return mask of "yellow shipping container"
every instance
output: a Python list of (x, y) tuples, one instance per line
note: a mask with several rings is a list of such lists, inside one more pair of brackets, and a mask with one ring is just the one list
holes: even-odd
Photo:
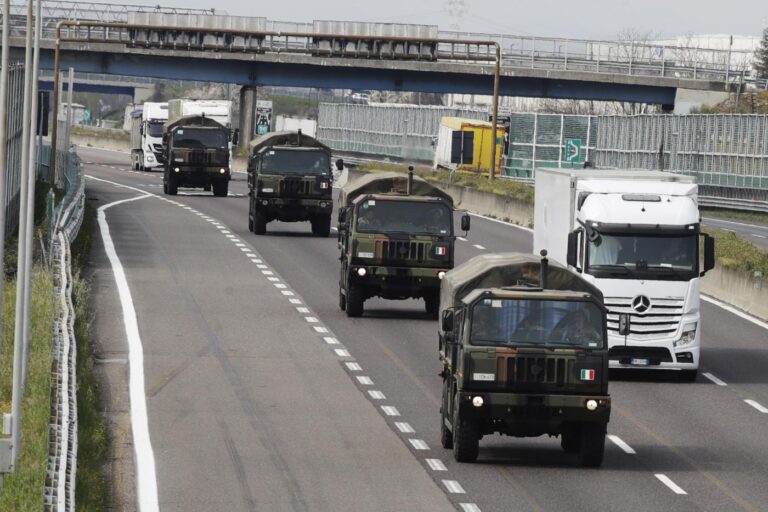
[[(492, 123), (484, 121), (451, 117), (445, 117), (441, 119), (435, 158), (435, 165), (455, 169), (476, 172), (487, 172), (490, 168), (492, 145), (494, 141), (492, 135)], [(497, 125), (496, 134), (496, 166), (497, 173), (502, 159), (504, 128)]]

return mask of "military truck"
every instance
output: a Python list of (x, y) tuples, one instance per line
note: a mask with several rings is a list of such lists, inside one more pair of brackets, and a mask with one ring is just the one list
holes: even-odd
[(611, 400), (608, 391), (608, 361), (606, 311), (600, 290), (568, 269), (530, 255), (506, 253), (478, 255), (446, 274), (442, 282), (439, 330), (439, 354), (444, 366), (441, 414), (441, 443), (444, 448), (451, 449), (458, 462), (472, 462), (478, 457), (480, 438), (495, 433), (518, 437), (559, 436), (565, 453), (576, 453), (582, 466), (596, 467), (602, 464), (607, 424), (610, 416)]
[[(250, 142), (248, 168), (248, 179), (250, 203), (249, 212), (249, 230), (260, 235), (265, 233), (267, 223), (276, 220), (287, 222), (310, 221), (313, 235), (329, 237), (333, 207), (332, 191), (331, 150), (314, 138), (303, 134), (300, 130), (269, 133)], [(343, 161), (339, 160), (335, 163), (339, 168), (343, 167)]]
[[(339, 306), (350, 318), (363, 315), (365, 300), (376, 296), (395, 301), (410, 298), (424, 298), (427, 314), (436, 319), (438, 315), (440, 282), (443, 277), (454, 265), (455, 235), (453, 217), (453, 201), (450, 195), (423, 179), (413, 176), (412, 168), (408, 174), (389, 172), (375, 172), (349, 182), (341, 189), (338, 223), (338, 242), (341, 255)], [(467, 232), (470, 227), (470, 218), (466, 214), (461, 217), (461, 230)]]
[(186, 116), (167, 124), (163, 136), (163, 142), (165, 157), (163, 183), (165, 194), (176, 195), (179, 187), (202, 188), (206, 191), (213, 189), (213, 195), (225, 197), (228, 195), (228, 185), (231, 178), (229, 142), (231, 138), (233, 143), (237, 144), (237, 131), (232, 132), (229, 128), (206, 116)]

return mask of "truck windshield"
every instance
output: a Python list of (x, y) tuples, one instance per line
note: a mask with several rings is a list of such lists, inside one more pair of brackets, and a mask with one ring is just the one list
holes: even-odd
[(698, 275), (698, 234), (682, 235), (678, 234), (670, 235), (651, 234), (653, 235), (601, 233), (595, 239), (589, 241), (588, 258), (588, 272), (597, 277), (613, 277), (622, 274), (629, 278), (647, 279), (654, 278), (665, 280), (688, 280)]
[(294, 175), (328, 175), (330, 172), (330, 162), (329, 157), (324, 151), (290, 150), (267, 150), (262, 157), (262, 163), (261, 172), (267, 174)]
[(364, 233), (394, 233), (440, 235), (451, 235), (451, 210), (443, 204), (431, 202), (427, 203), (408, 201), (367, 199), (358, 206), (357, 231)]
[(593, 302), (579, 301), (501, 299), (483, 299), (473, 307), (471, 322), (471, 344), (476, 345), (499, 346), (559, 346), (589, 348), (604, 348), (603, 312)]
[(179, 128), (174, 132), (173, 139), (173, 143), (174, 147), (178, 147), (194, 149), (215, 148), (225, 148), (229, 145), (227, 135), (222, 129), (208, 128)]
[(162, 137), (164, 128), (163, 122), (149, 122), (147, 125), (148, 136), (158, 138)]

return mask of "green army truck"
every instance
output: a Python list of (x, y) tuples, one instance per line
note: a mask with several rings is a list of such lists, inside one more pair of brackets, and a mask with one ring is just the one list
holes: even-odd
[[(330, 233), (333, 204), (332, 191), (331, 150), (317, 140), (299, 132), (275, 132), (259, 137), (251, 142), (249, 150), (248, 179), (250, 203), (249, 212), (249, 230), (257, 234), (265, 234), (267, 223), (276, 220), (284, 222), (310, 221), (313, 235), (327, 237)], [(340, 159), (336, 164), (339, 169), (344, 166)]]
[[(338, 239), (341, 261), (339, 305), (350, 318), (363, 315), (365, 300), (374, 297), (395, 300), (423, 297), (426, 311), (433, 319), (438, 317), (440, 281), (454, 265), (455, 235), (453, 217), (454, 210), (451, 196), (428, 182), (409, 173), (375, 172), (349, 182), (341, 189), (338, 225)], [(461, 217), (461, 231), (469, 231), (470, 219), (466, 214)]]
[(506, 253), (478, 255), (445, 275), (442, 281), (439, 330), (439, 354), (444, 366), (441, 414), (441, 442), (444, 448), (451, 449), (458, 462), (472, 462), (478, 457), (480, 438), (495, 433), (518, 437), (559, 436), (564, 452), (578, 454), (579, 462), (585, 467), (596, 467), (602, 464), (607, 424), (610, 416), (611, 400), (608, 391), (608, 363), (606, 313), (601, 292), (582, 278), (564, 268), (529, 255)]

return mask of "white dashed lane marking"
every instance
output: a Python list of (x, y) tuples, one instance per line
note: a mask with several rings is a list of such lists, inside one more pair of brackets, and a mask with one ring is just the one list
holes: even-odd
[(357, 376), (357, 378), (358, 382), (362, 385), (371, 386), (374, 384), (371, 378), (367, 376)]
[(415, 433), (415, 431), (411, 425), (409, 423), (405, 422), (395, 422), (395, 425), (398, 430), (402, 433), (411, 433), (409, 434)]
[(710, 373), (706, 372), (702, 374), (703, 376), (711, 381), (715, 384), (719, 386), (727, 386), (727, 383), (726, 383), (717, 377)]
[(422, 451), (426, 450), (430, 450), (426, 442), (420, 439), (409, 439), (410, 444), (412, 445), (414, 449)]
[(442, 480), (443, 485), (445, 486), (449, 493), (454, 494), (464, 494), (465, 491), (458, 481), (454, 480)]
[(609, 440), (611, 441), (626, 453), (629, 454), (636, 454), (635, 450), (629, 446), (629, 445), (616, 435), (608, 435)]
[(334, 345), (339, 344), (339, 341), (334, 337), (325, 337), (323, 338), (326, 343), (330, 345)]
[(675, 483), (667, 476), (664, 474), (655, 474), (655, 477), (659, 480), (676, 494), (681, 495), (685, 495), (688, 493), (685, 491)]
[(484, 250), (487, 249), (483, 246), (478, 244), (474, 244), (473, 246), (478, 249), (480, 250)]
[(433, 459), (429, 458), (424, 460), (427, 463), (431, 470), (436, 471), (447, 471), (447, 469), (444, 463), (439, 459)]
[(396, 416), (400, 416), (400, 414), (398, 410), (393, 406), (381, 406), (382, 411), (388, 416), (394, 417)]
[(472, 503), (461, 503), (460, 506), (462, 510), (462, 512), (481, 512), (481, 510), (476, 504)]
[(754, 400), (750, 399), (746, 399), (743, 401), (757, 410), (761, 413), (766, 414), (768, 414), (768, 408), (765, 407), (759, 403)]
[(349, 362), (345, 363), (348, 369), (348, 370), (356, 372), (357, 371), (362, 371), (361, 367), (358, 363), (354, 362)]
[(383, 392), (376, 390), (369, 390), (368, 393), (371, 398), (375, 400), (382, 400), (386, 399), (386, 397)]

